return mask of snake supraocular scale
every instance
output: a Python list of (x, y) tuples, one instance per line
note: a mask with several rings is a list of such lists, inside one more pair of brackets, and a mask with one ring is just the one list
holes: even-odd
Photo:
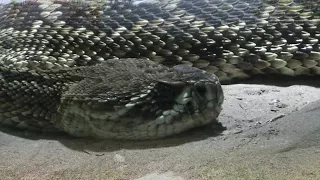
[(55, 1), (43, 3), (32, 1), (0, 5), (0, 104), (0, 124), (37, 130), (64, 131), (76, 136), (91, 136), (101, 138), (130, 139), (153, 139), (167, 136), (213, 122), (220, 113), (223, 100), (223, 95), (219, 79), (222, 81), (249, 77), (258, 74), (280, 74), (293, 76), (304, 75), (320, 75), (319, 24), (318, 1), (290, 1), (286, 0), (274, 2), (251, 0), (170, 0), (172, 1), (132, 2), (114, 2), (94, 3)]

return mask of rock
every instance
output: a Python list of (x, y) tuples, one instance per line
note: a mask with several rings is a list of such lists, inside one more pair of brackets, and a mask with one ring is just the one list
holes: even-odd
[(116, 162), (121, 163), (125, 162), (125, 158), (122, 156), (118, 154), (115, 154), (113, 160)]

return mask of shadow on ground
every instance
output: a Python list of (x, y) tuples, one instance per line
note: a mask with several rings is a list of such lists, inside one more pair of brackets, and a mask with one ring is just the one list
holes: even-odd
[(0, 130), (5, 133), (22, 138), (32, 140), (54, 140), (58, 141), (66, 147), (70, 149), (82, 152), (110, 152), (117, 151), (123, 149), (140, 149), (159, 148), (177, 146), (187, 143), (206, 139), (212, 137), (220, 136), (222, 132), (226, 129), (221, 123), (214, 123), (206, 126), (195, 128), (177, 135), (161, 139), (155, 140), (138, 140), (134, 141), (118, 140), (104, 140), (89, 138), (81, 138), (73, 137), (65, 133), (42, 133), (36, 132), (24, 131), (8, 128), (1, 127)]

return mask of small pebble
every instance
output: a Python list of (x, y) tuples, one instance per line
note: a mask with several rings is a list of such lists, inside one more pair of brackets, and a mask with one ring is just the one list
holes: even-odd
[(114, 158), (112, 159), (116, 162), (121, 163), (125, 162), (125, 158), (122, 156), (118, 154), (115, 154)]

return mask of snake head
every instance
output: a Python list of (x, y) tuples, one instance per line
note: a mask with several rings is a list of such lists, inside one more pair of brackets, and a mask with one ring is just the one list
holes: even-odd
[(67, 91), (62, 94), (61, 105), (59, 108), (61, 129), (74, 135), (79, 136), (91, 136), (103, 138), (124, 139), (152, 139), (164, 137), (179, 133), (215, 121), (220, 112), (224, 97), (221, 86), (218, 79), (215, 75), (196, 68), (183, 66), (176, 66), (171, 68), (143, 59), (119, 59), (115, 60), (109, 60), (103, 64), (91, 67), (79, 68), (72, 71), (70, 76), (75, 76), (78, 80), (69, 86)]
[[(158, 116), (155, 121), (158, 123), (171, 124), (173, 127), (173, 134), (174, 134), (199, 126), (211, 123), (217, 118), (222, 109), (222, 104), (224, 100), (224, 96), (219, 79), (215, 75), (199, 69), (198, 68), (179, 65), (173, 67), (171, 71), (175, 72), (176, 76), (170, 78), (170, 80), (160, 80), (159, 86), (164, 86), (171, 89), (172, 93), (171, 93), (174, 100), (169, 100), (165, 98), (170, 106), (160, 114)], [(168, 134), (160, 133), (156, 135), (161, 136), (169, 135), (170, 130), (165, 132)], [(167, 128), (172, 126), (165, 125)]]

